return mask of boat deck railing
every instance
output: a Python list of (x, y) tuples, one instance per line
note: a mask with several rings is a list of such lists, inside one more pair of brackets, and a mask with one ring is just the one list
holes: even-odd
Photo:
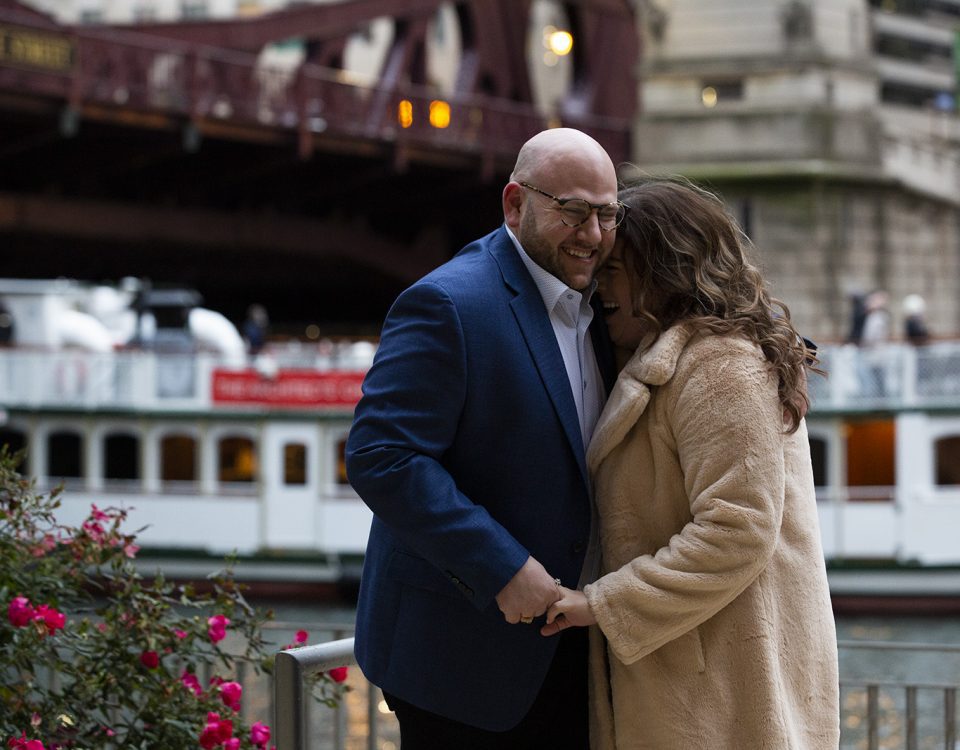
[[(68, 349), (52, 350), (0, 347), (0, 391), (4, 408), (70, 408), (147, 411), (207, 410), (220, 407), (213, 389), (216, 373), (226, 370), (257, 370), (265, 383), (282, 370), (364, 372), (371, 363), (374, 345), (366, 341), (328, 351), (306, 345), (275, 350), (247, 361), (230, 360), (209, 351), (120, 350), (109, 353), (94, 353)], [(849, 345), (823, 345), (818, 353), (822, 367), (829, 377), (810, 376), (809, 387), (812, 403), (811, 416), (847, 411), (960, 408), (960, 340), (943, 340), (919, 347), (895, 342), (868, 348)]]
[[(957, 696), (960, 689), (960, 645), (854, 640), (840, 640), (841, 748), (926, 750), (936, 748), (954, 750), (957, 745)], [(275, 734), (278, 750), (317, 750), (306, 720), (304, 686), (309, 675), (339, 667), (355, 665), (354, 638), (343, 638), (326, 643), (282, 652), (277, 656), (274, 682)], [(384, 715), (382, 696), (376, 687), (366, 683), (366, 750), (397, 747), (392, 741), (382, 739), (380, 724)], [(342, 732), (335, 735), (331, 750), (343, 750), (347, 739)], [(914, 668), (930, 676), (922, 679), (908, 673), (907, 654)], [(352, 747), (359, 747), (360, 738), (350, 737)], [(871, 652), (870, 659), (854, 655)]]
[(960, 408), (960, 341), (936, 341), (922, 346), (894, 343), (863, 347), (848, 345), (824, 346), (819, 349), (820, 367), (827, 372), (828, 377), (810, 376), (809, 385), (813, 414), (837, 411), (865, 411), (882, 410)]

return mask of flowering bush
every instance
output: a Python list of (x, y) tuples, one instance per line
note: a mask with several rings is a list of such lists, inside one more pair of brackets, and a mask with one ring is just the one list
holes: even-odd
[[(15, 460), (0, 448), (0, 602), (7, 612), (0, 624), (0, 746), (17, 750), (112, 750), (116, 748), (144, 750), (186, 750), (193, 748), (233, 750), (270, 750), (271, 728), (260, 720), (247, 727), (239, 714), (244, 688), (236, 679), (237, 667), (245, 663), (257, 673), (271, 671), (273, 659), (262, 636), (262, 626), (273, 616), (250, 607), (228, 569), (212, 577), (209, 594), (170, 584), (161, 576), (149, 581), (139, 575), (132, 561), (138, 551), (134, 536), (122, 531), (125, 510), (93, 506), (89, 517), (76, 529), (56, 522), (60, 490), (44, 494), (15, 472)], [(313, 695), (328, 705), (336, 705), (345, 690), (340, 672), (317, 676)], [(300, 630), (292, 647), (304, 645), (308, 635)], [(228, 652), (223, 642), (242, 645)]]

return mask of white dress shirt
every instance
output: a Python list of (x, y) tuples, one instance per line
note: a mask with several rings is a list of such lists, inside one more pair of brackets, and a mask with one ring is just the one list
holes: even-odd
[[(604, 404), (606, 396), (591, 337), (587, 331), (595, 313), (589, 303), (597, 285), (594, 280), (586, 294), (573, 289), (541, 267), (526, 253), (511, 230), (505, 226), (507, 232), (542, 296), (562, 357), (578, 414), (583, 447), (585, 453)], [(591, 500), (591, 528), (584, 565), (578, 587), (595, 580), (599, 571), (598, 529), (597, 513), (593, 497), (592, 483), (588, 483)]]

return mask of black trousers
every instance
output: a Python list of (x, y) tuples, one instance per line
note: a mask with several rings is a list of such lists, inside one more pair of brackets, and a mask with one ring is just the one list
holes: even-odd
[(529, 712), (517, 726), (504, 732), (493, 732), (451, 720), (416, 707), (389, 694), (384, 694), (387, 704), (395, 713), (400, 726), (402, 750), (589, 750), (588, 715), (587, 665), (588, 642), (586, 628), (571, 628), (559, 634), (560, 642), (542, 687)]

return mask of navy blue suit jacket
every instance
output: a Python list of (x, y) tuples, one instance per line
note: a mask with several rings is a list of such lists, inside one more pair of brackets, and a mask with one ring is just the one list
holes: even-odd
[[(475, 726), (499, 732), (515, 726), (530, 708), (549, 666), (557, 640), (539, 635), (539, 625), (507, 625), (494, 598), (531, 554), (567, 586), (576, 587), (589, 538), (590, 500), (578, 419), (563, 361), (541, 296), (503, 227), (463, 249), (456, 257), (403, 292), (388, 313), (376, 358), (366, 377), (347, 446), (347, 469), (351, 484), (375, 513), (362, 575), (357, 617), (356, 656), (365, 676), (386, 691), (424, 709)], [(593, 337), (607, 385), (612, 379), (612, 362), (604, 339)]]

